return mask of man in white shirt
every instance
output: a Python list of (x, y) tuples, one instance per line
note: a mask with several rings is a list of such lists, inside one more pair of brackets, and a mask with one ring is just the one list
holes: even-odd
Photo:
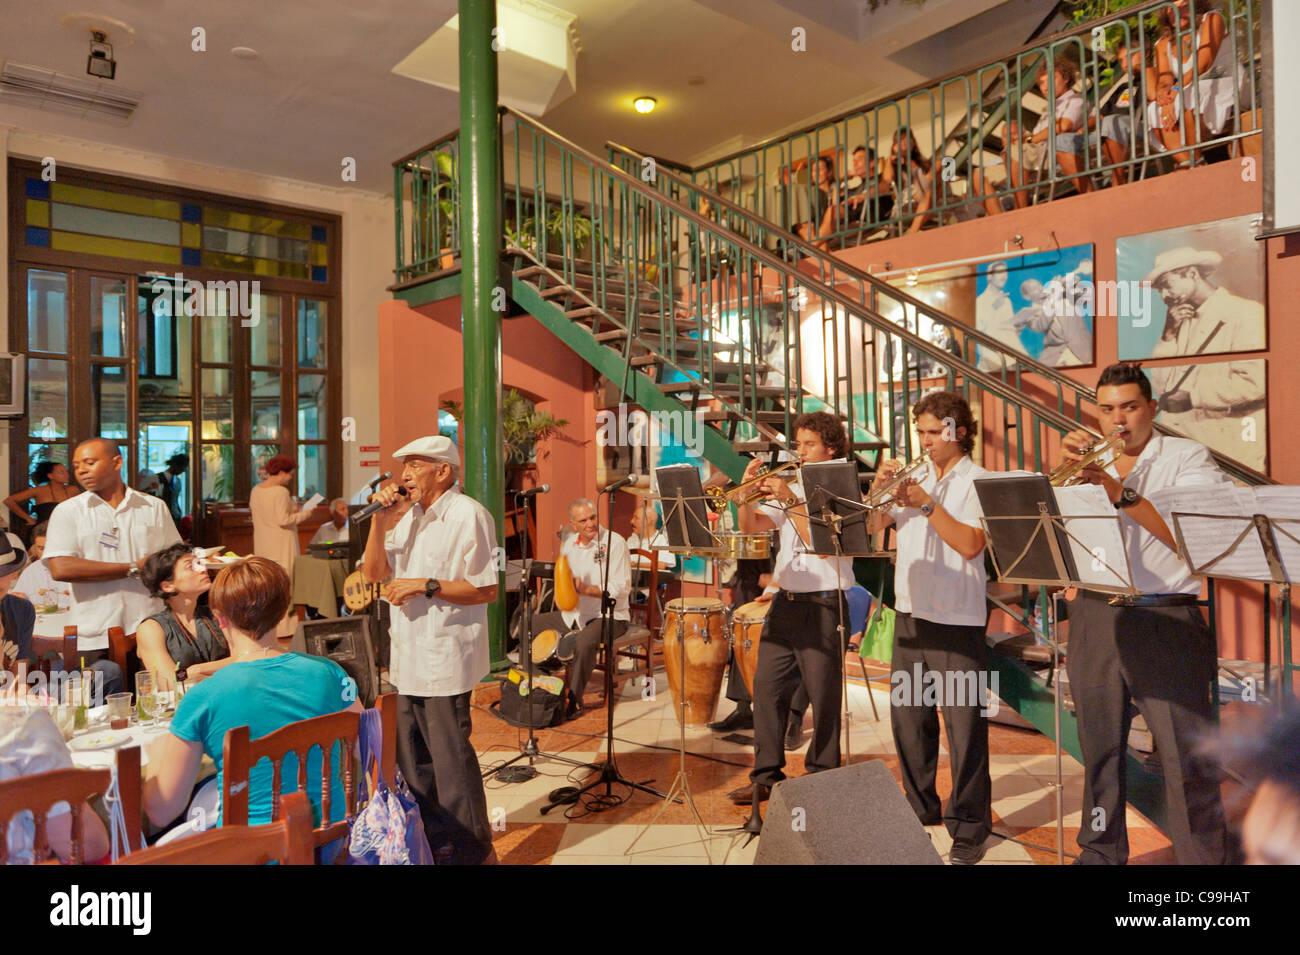
[(494, 859), (485, 798), (477, 757), (471, 743), (471, 690), (490, 671), (486, 605), (497, 598), (496, 533), (491, 515), (481, 504), (457, 490), (461, 462), (455, 444), (443, 435), (422, 437), (400, 448), (392, 457), (403, 463), (400, 483), (379, 488), (374, 499), (385, 506), (372, 520), (362, 564), (363, 577), (370, 582), (386, 581), (384, 596), (391, 605), (391, 650), (389, 680), (398, 688), (398, 764), (419, 805), (426, 832), (437, 864), (478, 864)]
[[(1101, 485), (1122, 515), (1122, 528), (1138, 597), (1110, 602), (1108, 594), (1081, 590), (1069, 606), (1070, 632), (1067, 663), (1085, 769), (1079, 864), (1125, 864), (1128, 857), (1124, 795), (1131, 700), (1136, 703), (1152, 733), (1165, 783), (1168, 831), (1179, 864), (1224, 864), (1234, 861), (1237, 851), (1227, 835), (1216, 773), (1192, 753), (1195, 742), (1215, 728), (1210, 685), (1217, 673), (1217, 643), (1196, 602), (1202, 587), (1179, 556), (1166, 518), (1145, 495), (1172, 486), (1222, 486), (1226, 493), (1233, 487), (1203, 446), (1186, 439), (1154, 435), (1152, 424), (1157, 407), (1147, 375), (1135, 365), (1117, 364), (1104, 369), (1097, 386), (1098, 423), (1104, 434), (1123, 433), (1125, 451), (1109, 469), (1090, 466), (1081, 473), (1091, 483)], [(1075, 461), (1094, 438), (1083, 430), (1063, 437), (1063, 457)]]
[(601, 637), (601, 599), (605, 576), (608, 536), (608, 589), (614, 605), (610, 640), (616, 640), (626, 632), (630, 623), (628, 600), (631, 589), (631, 573), (627, 543), (621, 536), (600, 528), (595, 504), (587, 499), (576, 499), (569, 505), (570, 524), (574, 532), (562, 545), (561, 553), (567, 560), (578, 595), (578, 607), (570, 611), (556, 611), (535, 615), (532, 619), (534, 636), (549, 628), (565, 633), (556, 650), (557, 657), (567, 662), (566, 684), (570, 695), (567, 715), (570, 719), (581, 714), (584, 690), (594, 668)]
[(327, 521), (321, 525), (308, 545), (338, 543), (347, 543), (349, 539), (348, 504), (344, 499), (338, 498), (331, 502), (330, 507), (331, 520)]
[[(732, 801), (741, 805), (768, 798), (772, 786), (784, 779), (785, 741), (792, 699), (802, 680), (813, 709), (813, 737), (804, 760), (809, 774), (840, 766), (840, 710), (844, 643), (837, 632), (841, 618), (848, 626), (849, 614), (844, 592), (855, 583), (851, 558), (838, 559), (810, 554), (811, 539), (801, 480), (788, 485), (779, 477), (770, 477), (760, 485), (771, 497), (765, 504), (738, 507), (739, 527), (744, 534), (778, 529), (781, 541), (773, 578), (780, 583), (760, 642), (753, 687), (753, 714), (755, 737), (755, 761), (749, 784), (728, 794)], [(841, 420), (826, 411), (801, 415), (794, 423), (796, 449), (803, 464), (830, 461), (845, 455), (848, 440)], [(756, 459), (747, 467), (743, 480), (754, 478), (762, 462)]]
[(28, 552), (29, 563), (20, 573), (10, 593), (28, 600), (37, 608), (57, 606), (59, 610), (68, 610), (71, 604), (71, 585), (55, 582), (43, 560), (48, 523), (42, 522), (33, 527), (31, 547)]
[(630, 523), (631, 532), (626, 541), (630, 556), (632, 570), (650, 570), (650, 564), (647, 559), (631, 552), (641, 549), (650, 551), (655, 554), (655, 559), (660, 571), (671, 571), (676, 569), (678, 556), (665, 549), (668, 545), (668, 541), (660, 528), (658, 514), (649, 503), (640, 503), (633, 513)]
[(135, 633), (140, 621), (162, 609), (162, 602), (151, 597), (139, 580), (144, 561), (150, 554), (181, 541), (165, 502), (125, 486), (121, 478), (122, 458), (118, 446), (107, 438), (93, 438), (76, 447), (72, 466), (77, 481), (87, 492), (63, 501), (50, 515), (44, 559), (53, 579), (72, 584), (72, 623), (78, 627), (78, 649), (94, 669), (104, 672), (104, 693), (116, 692), (122, 685), (123, 675), (117, 665), (101, 657), (108, 647), (108, 629), (117, 625), (127, 634)]
[[(1021, 326), (1015, 323), (1015, 310), (1009, 294), (1005, 288), (1008, 278), (1008, 267), (1004, 261), (991, 263), (986, 274), (987, 286), (976, 298), (976, 328), (997, 339), (1013, 352), (1024, 353), (1024, 348), (1019, 335)], [(977, 348), (977, 361), (980, 371), (995, 372), (1003, 368), (1002, 356), (991, 348)], [(1006, 368), (1014, 367), (1014, 361), (1007, 360)]]
[[(982, 858), (992, 824), (987, 721), (986, 576), (983, 560), (985, 539), (974, 481), (988, 473), (969, 458), (977, 431), (967, 401), (952, 391), (925, 395), (912, 409), (916, 429), (930, 461), (919, 480), (908, 480), (898, 487), (895, 506), (872, 515), (873, 530), (893, 524), (897, 527), (897, 563), (895, 573), (895, 640), (891, 668), (891, 722), (905, 794), (923, 825), (945, 824), (953, 840), (950, 862), (972, 866)], [(938, 710), (943, 710), (952, 780), (952, 795), (943, 814), (934, 782), (939, 754)], [(903, 462), (887, 461), (880, 468), (873, 487), (879, 489), (892, 481)]]

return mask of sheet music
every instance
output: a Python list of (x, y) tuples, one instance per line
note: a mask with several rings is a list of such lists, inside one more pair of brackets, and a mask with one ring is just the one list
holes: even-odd
[(1288, 486), (1263, 486), (1252, 489), (1258, 505), (1251, 513), (1263, 513), (1273, 520), (1273, 530), (1279, 556), (1288, 580), (1293, 580), (1300, 575), (1300, 487)]
[[(1177, 519), (1177, 530), (1181, 532), (1186, 559), (1193, 571), (1218, 576), (1269, 580), (1272, 576), (1258, 535), (1249, 518), (1258, 508), (1254, 488), (1237, 488), (1225, 489), (1224, 485), (1167, 488), (1151, 492), (1148, 497), (1174, 531), (1175, 524), (1171, 514), (1176, 511), (1188, 515)], [(1233, 551), (1205, 571), (1198, 570), (1224, 553), (1248, 527), (1248, 532)], [(1234, 519), (1226, 520), (1197, 517), (1191, 515), (1217, 515)]]
[(1103, 488), (1098, 485), (1082, 484), (1074, 486), (1057, 488), (1055, 493), (1063, 525), (1067, 533), (1080, 584), (1089, 587), (1130, 590), (1132, 583), (1127, 577), (1129, 572), (1124, 543), (1116, 511)]

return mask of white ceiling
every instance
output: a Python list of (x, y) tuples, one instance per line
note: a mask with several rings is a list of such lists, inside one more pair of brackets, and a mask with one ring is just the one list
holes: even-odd
[[(456, 13), (456, 0), (226, 0), (198, 5), (180, 0), (83, 0), (89, 6), (63, 7), (58, 0), (0, 0), (0, 58), (84, 77), (89, 36), (84, 29), (61, 26), (61, 16), (88, 12), (123, 21), (136, 31), (133, 44), (110, 32), (118, 63), (116, 83), (143, 93), (143, 102), (131, 124), (123, 127), (13, 106), (0, 106), (0, 124), (188, 160), (328, 185), (340, 185), (343, 157), (356, 159), (358, 188), (391, 192), (391, 161), (457, 126), (457, 94), (395, 75), (390, 69)], [(872, 15), (865, 0), (551, 0), (576, 16), (582, 47), (577, 64), (577, 93), (540, 120), (585, 147), (601, 152), (607, 139), (681, 161), (698, 161), (970, 64), (972, 56), (949, 62), (944, 51), (1003, 50), (1020, 44), (1054, 0), (928, 0), (922, 9), (895, 0)], [(631, 112), (631, 99), (641, 93), (657, 97), (660, 107), (647, 117)], [(193, 28), (205, 29), (207, 53), (191, 50)], [(793, 28), (806, 29), (806, 52), (791, 50)], [(235, 46), (253, 47), (261, 56), (245, 61), (228, 52)]]

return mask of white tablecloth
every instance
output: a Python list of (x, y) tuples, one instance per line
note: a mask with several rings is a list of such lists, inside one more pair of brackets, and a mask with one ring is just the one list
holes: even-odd
[(123, 746), (138, 745), (141, 750), (141, 767), (148, 765), (148, 747), (156, 739), (168, 731), (169, 723), (144, 727), (134, 724), (124, 730), (116, 731), (109, 729), (107, 723), (101, 723), (89, 729), (77, 732), (70, 743), (75, 743), (77, 739), (92, 735), (108, 735), (121, 742), (117, 746), (85, 751), (71, 749), (72, 759), (75, 767), (93, 769), (108, 768), (114, 765), (117, 749)]
[(50, 614), (37, 612), (35, 620), (33, 636), (48, 638), (62, 638), (64, 627), (72, 624), (72, 614), (70, 610), (66, 610)]

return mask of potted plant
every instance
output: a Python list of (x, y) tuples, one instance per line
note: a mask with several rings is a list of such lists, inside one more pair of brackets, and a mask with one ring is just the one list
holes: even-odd
[[(505, 459), (506, 483), (507, 489), (517, 489), (524, 473), (535, 459), (537, 442), (560, 432), (568, 423), (567, 419), (558, 419), (546, 411), (538, 410), (532, 402), (513, 388), (503, 394), (502, 407), (503, 448)], [(451, 414), (459, 423), (463, 422), (463, 408), (462, 403), (448, 400), (441, 403), (441, 408)]]

